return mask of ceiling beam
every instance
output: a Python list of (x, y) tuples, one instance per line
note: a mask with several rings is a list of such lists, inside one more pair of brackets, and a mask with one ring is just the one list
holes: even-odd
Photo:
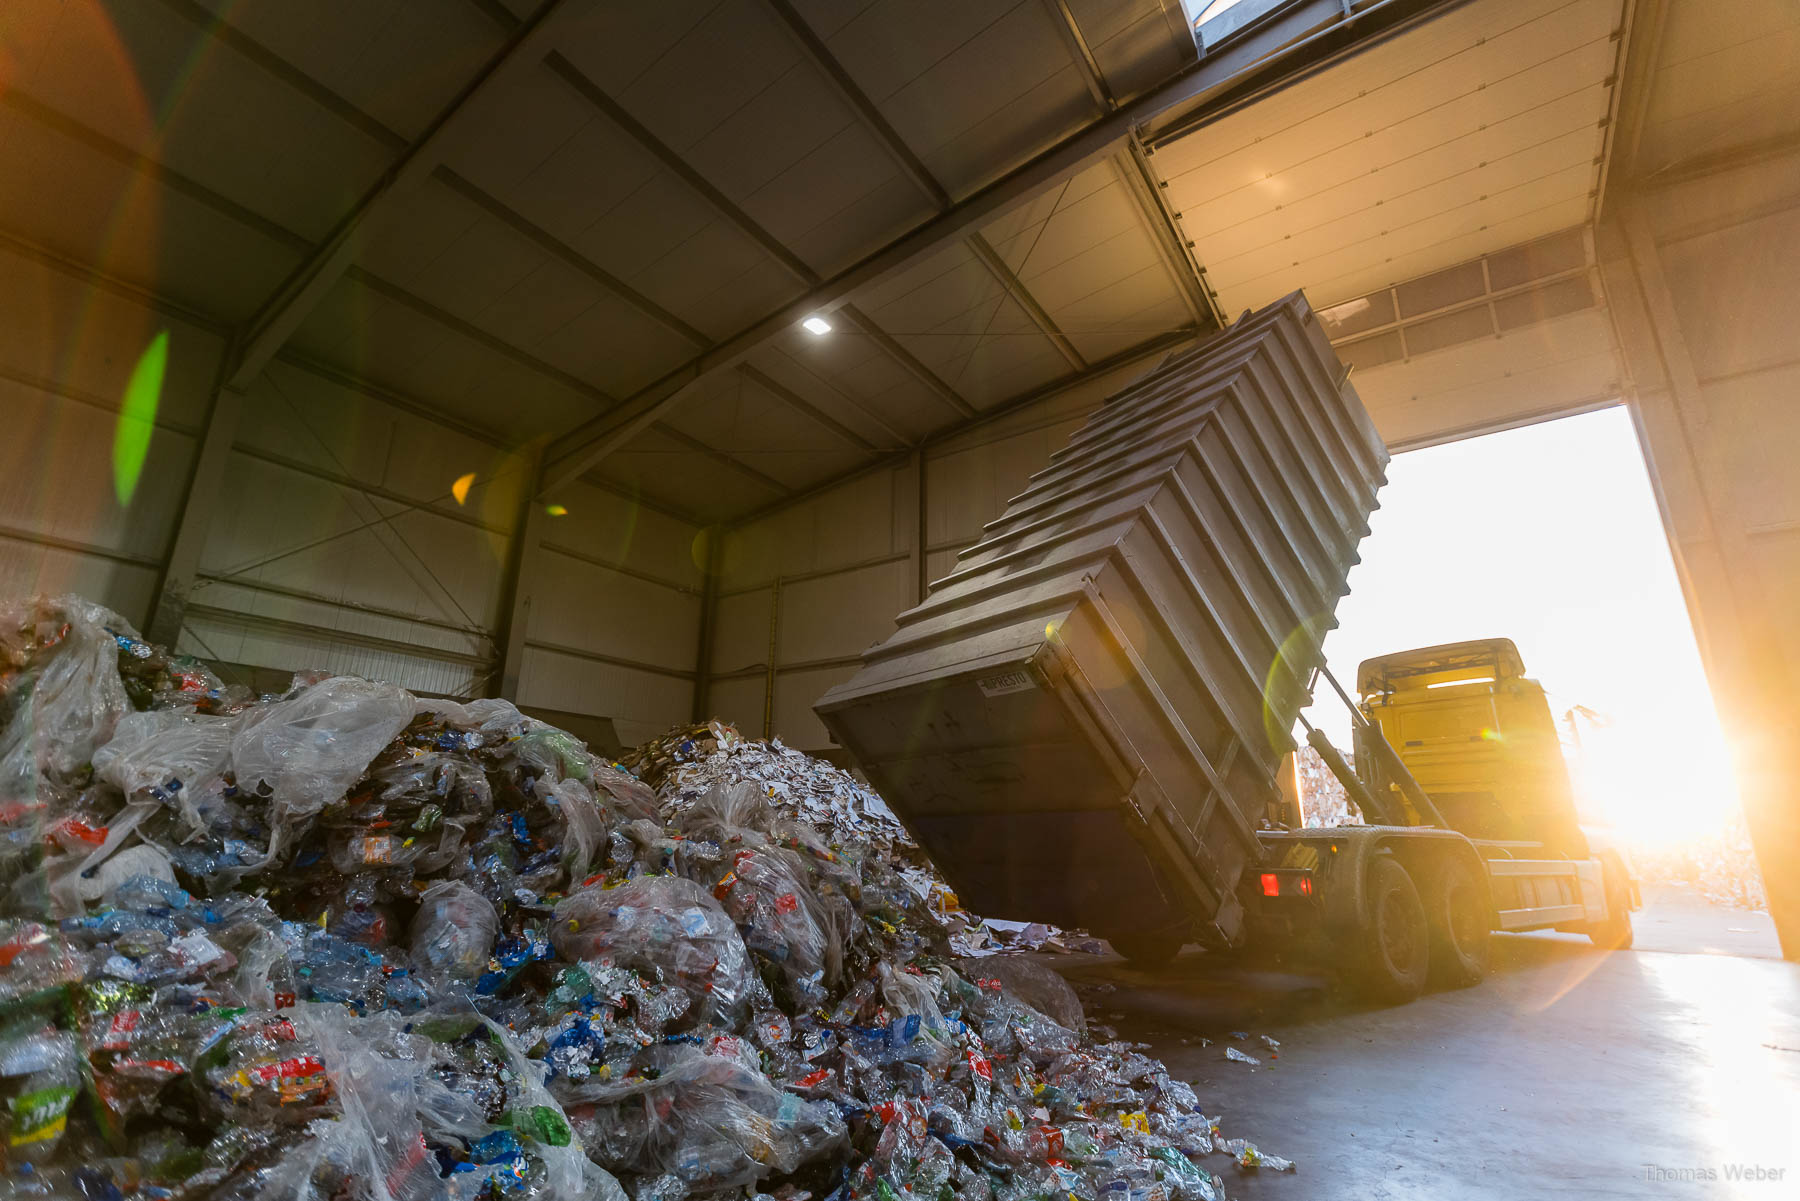
[(950, 385), (908, 351), (858, 307), (846, 300), (837, 307), (834, 314), (846, 320), (949, 407), (960, 415), (966, 416), (973, 415), (977, 410)]
[(738, 365), (737, 371), (739, 375), (853, 447), (864, 452), (877, 453), (882, 449), (812, 404), (784, 385), (773, 379), (750, 363)]
[(491, 95), (541, 63), (553, 36), (571, 18), (587, 11), (599, 0), (546, 0), (514, 30), (507, 42), (368, 191), (248, 324), (237, 361), (224, 386), (239, 391), (247, 386), (350, 267), (367, 231), (392, 209), (397, 200), (427, 179), (442, 161), (447, 147)]
[(1013, 397), (947, 429), (929, 435), (913, 448), (897, 451), (800, 490), (724, 524), (727, 530), (737, 529), (875, 471), (905, 465), (913, 455), (1078, 386), (1160, 354), (1167, 353), (1201, 336), (1204, 331), (1190, 326), (1162, 333), (1090, 365), (1085, 371), (1063, 376)]
[(973, 255), (986, 269), (1075, 371), (1082, 371), (1088, 366), (1085, 359), (983, 235), (976, 231), (966, 238), (965, 243)]
[[(714, 213), (763, 250), (773, 260), (808, 289), (818, 288), (822, 277), (675, 152), (562, 55), (553, 53), (548, 60), (548, 67), (630, 139), (707, 203)], [(865, 317), (860, 320), (882, 351), (959, 411), (974, 411), (960, 396), (894, 339), (867, 329), (872, 323)]]
[(779, 347), (772, 349), (800, 372), (805, 374), (814, 386), (828, 394), (848, 408), (854, 409), (884, 433), (896, 447), (909, 445), (913, 440), (862, 401), (844, 392), (829, 381), (822, 378), (806, 364)]
[(620, 408), (569, 431), (551, 443), (546, 466), (546, 485), (577, 476), (688, 395), (704, 379), (735, 366), (765, 342), (784, 333), (808, 315), (840, 306), (857, 290), (882, 279), (959, 240), (1024, 199), (1071, 176), (1116, 150), (1138, 125), (1181, 108), (1203, 113), (1266, 94), (1469, 3), (1473, 0), (1388, 0), (1345, 14), (1341, 0), (1295, 0), (1238, 29), (1189, 68), (1073, 134), (929, 220), (766, 315), (763, 319), (686, 363), (627, 399)]
[(733, 470), (762, 487), (784, 497), (792, 494), (792, 488), (750, 466), (737, 458), (707, 443), (663, 422), (657, 422), (651, 427), (660, 435), (668, 438), (686, 449), (710, 459)]
[(1613, 101), (1602, 159), (1596, 217), (1605, 208), (1609, 182), (1616, 182), (1629, 189), (1640, 173), (1638, 159), (1656, 74), (1660, 64), (1669, 0), (1628, 0), (1614, 74)]
[(824, 76), (833, 89), (919, 190), (940, 210), (950, 207), (952, 199), (940, 183), (852, 78), (811, 27), (787, 0), (764, 0), (807, 57)]
[(1076, 18), (1064, 0), (1043, 0), (1044, 5), (1067, 48), (1098, 111), (1104, 114), (1116, 109), (1117, 103), (1103, 72)]
[(446, 166), (442, 166), (434, 173), (437, 181), (535, 245), (549, 255), (580, 273), (613, 297), (696, 347), (709, 346), (711, 338), (592, 261), (575, 249), (528, 220), (516, 211)]
[(1164, 183), (1157, 177), (1137, 139), (1134, 135), (1113, 158), (1114, 167), (1124, 189), (1136, 207), (1158, 255), (1162, 259), (1177, 292), (1196, 324), (1222, 327), (1226, 320), (1190, 252), (1189, 245), (1163, 199)]
[[(764, 0), (807, 58), (903, 173), (940, 213), (952, 208), (953, 200), (945, 188), (838, 61), (806, 21), (787, 0)], [(964, 240), (974, 256), (1076, 371), (1086, 366), (1082, 356), (978, 230)], [(864, 332), (876, 336), (875, 322), (858, 312), (853, 319)], [(933, 374), (925, 382), (942, 396), (949, 388)], [(944, 397), (966, 416), (972, 411), (954, 395)], [(898, 343), (889, 338), (889, 352), (900, 351)]]

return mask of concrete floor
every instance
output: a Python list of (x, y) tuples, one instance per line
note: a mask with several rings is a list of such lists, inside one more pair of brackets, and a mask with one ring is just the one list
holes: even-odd
[[(1218, 969), (1193, 952), (1161, 974), (1136, 973), (1118, 960), (1059, 955), (1049, 960), (1081, 989), (1092, 1021), (1110, 1021), (1122, 1035), (1148, 1041), (1176, 1075), (1193, 1083), (1209, 1113), (1224, 1112), (1223, 1131), (1298, 1162), (1297, 1174), (1241, 1173), (1222, 1156), (1215, 1161), (1237, 1199), (1297, 1201), (1302, 1198), (1411, 1199), (1585, 1197), (1742, 1197), (1765, 1201), (1800, 1196), (1800, 965), (1765, 957), (1774, 945), (1757, 940), (1755, 915), (1702, 906), (1677, 911), (1657, 896), (1639, 917), (1640, 949), (1606, 955), (1573, 935), (1496, 935), (1494, 973), (1476, 989), (1432, 994), (1408, 1006), (1363, 1010), (1332, 999), (1317, 978)], [(1265, 1061), (1259, 1069), (1222, 1059), (1230, 1030), (1249, 1031), (1250, 1042), (1234, 1044)], [(1736, 1181), (1727, 1169), (1739, 1164), (1761, 1167), (1770, 1177)], [(1263, 1033), (1281, 1041), (1276, 1059), (1257, 1038)], [(1703, 953), (1730, 944), (1752, 954)]]

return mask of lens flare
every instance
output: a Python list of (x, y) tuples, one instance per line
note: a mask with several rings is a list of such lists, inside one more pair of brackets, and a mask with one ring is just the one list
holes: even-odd
[(470, 472), (456, 478), (451, 487), (451, 493), (456, 502), (460, 506), (464, 504), (472, 485), (476, 478), (476, 473)]
[(559, 517), (566, 516), (568, 512), (567, 508), (561, 504), (552, 503), (545, 506), (544, 512), (551, 517)]
[(137, 488), (152, 436), (168, 359), (169, 331), (165, 328), (157, 333), (140, 356), (128, 380), (115, 430), (112, 455), (115, 495), (121, 507), (129, 506)]

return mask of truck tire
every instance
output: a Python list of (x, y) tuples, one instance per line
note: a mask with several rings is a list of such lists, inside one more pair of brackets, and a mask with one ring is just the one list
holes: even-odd
[(1444, 988), (1464, 988), (1480, 983), (1488, 970), (1491, 946), (1491, 918), (1485, 890), (1474, 869), (1462, 858), (1447, 859), (1434, 876), (1424, 902), (1429, 930), (1430, 970), (1434, 982)]
[(1107, 942), (1135, 968), (1147, 971), (1159, 970), (1173, 960), (1185, 944), (1185, 937), (1179, 932), (1135, 930), (1111, 933), (1106, 936)]
[(1369, 862), (1361, 943), (1353, 969), (1361, 993), (1371, 999), (1390, 1004), (1405, 1004), (1420, 996), (1426, 984), (1429, 962), (1429, 933), (1425, 912), (1412, 878), (1391, 855), (1379, 854)]
[(1632, 948), (1634, 936), (1631, 920), (1629, 884), (1623, 879), (1621, 870), (1603, 859), (1604, 886), (1607, 914), (1602, 921), (1588, 924), (1587, 935), (1595, 946), (1605, 950), (1626, 950)]

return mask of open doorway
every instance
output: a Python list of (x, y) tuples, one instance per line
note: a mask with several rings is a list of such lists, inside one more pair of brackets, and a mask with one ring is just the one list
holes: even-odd
[[(1629, 412), (1620, 406), (1395, 456), (1333, 632), (1324, 644), (1331, 671), (1348, 685), (1362, 659), (1410, 648), (1481, 638), (1512, 638), (1530, 676), (1543, 683), (1558, 723), (1582, 821), (1628, 851), (1646, 887), (1637, 945), (1642, 949), (1710, 950), (1779, 956), (1722, 734)], [(1348, 715), (1323, 692), (1309, 717), (1341, 746), (1349, 745)]]

